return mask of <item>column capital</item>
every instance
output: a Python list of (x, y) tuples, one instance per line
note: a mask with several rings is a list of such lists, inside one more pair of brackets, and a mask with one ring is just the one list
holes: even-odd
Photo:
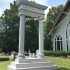
[(25, 16), (25, 14), (24, 13), (20, 11), (18, 15), (21, 16)]
[(19, 14), (18, 14), (20, 18), (24, 19), (24, 22), (26, 22), (25, 18), (26, 16), (23, 12), (19, 12)]
[(40, 20), (44, 20), (46, 18), (44, 16), (40, 16), (39, 19)]

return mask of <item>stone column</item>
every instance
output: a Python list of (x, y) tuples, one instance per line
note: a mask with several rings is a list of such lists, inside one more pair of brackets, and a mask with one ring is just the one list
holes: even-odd
[(43, 23), (44, 17), (39, 17), (39, 52), (38, 57), (42, 59), (44, 58), (44, 28)]
[(19, 35), (19, 55), (24, 57), (24, 47), (25, 39), (24, 41), (25, 37), (25, 15), (24, 14), (20, 14), (20, 22)]
[(25, 39), (24, 41), (25, 37), (25, 15), (20, 13), (19, 15), (20, 17), (20, 21), (19, 34), (19, 49), (18, 56), (16, 60), (18, 62), (22, 62), (22, 61), (25, 57), (24, 51), (24, 47)]

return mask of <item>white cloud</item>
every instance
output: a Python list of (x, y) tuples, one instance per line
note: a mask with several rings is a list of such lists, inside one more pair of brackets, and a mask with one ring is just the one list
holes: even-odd
[(45, 10), (45, 19), (47, 19), (47, 15), (49, 11), (49, 9), (53, 8), (50, 6)]
[(48, 0), (35, 0), (35, 2), (36, 2), (43, 5), (47, 5), (48, 4)]
[(2, 15), (2, 11), (0, 9), (0, 17)]
[(11, 3), (15, 0), (0, 0), (0, 17), (5, 9), (9, 9), (10, 7), (10, 3)]
[(3, 12), (6, 8), (9, 8), (10, 7), (10, 3), (14, 1), (15, 0), (0, 0), (0, 8)]
[(3, 2), (10, 2), (14, 0), (0, 0), (1, 4)]

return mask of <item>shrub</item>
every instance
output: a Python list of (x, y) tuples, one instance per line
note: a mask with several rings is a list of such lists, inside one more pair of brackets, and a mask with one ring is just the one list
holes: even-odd
[(57, 57), (61, 56), (66, 57), (69, 55), (70, 55), (70, 52), (62, 51), (54, 51), (56, 52), (52, 51), (45, 51), (45, 56), (53, 56)]
[(0, 56), (0, 61), (9, 61), (9, 57), (5, 56)]
[(0, 61), (9, 61), (9, 58), (0, 58)]

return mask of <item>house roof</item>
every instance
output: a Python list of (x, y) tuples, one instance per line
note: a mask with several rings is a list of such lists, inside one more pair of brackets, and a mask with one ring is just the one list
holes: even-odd
[(29, 6), (36, 8), (43, 10), (47, 9), (47, 7), (36, 3), (31, 1), (25, 0), (16, 0), (16, 1), (18, 8), (21, 4)]
[(61, 12), (60, 13), (58, 17), (57, 15), (57, 19), (56, 17), (55, 22), (50, 31), (48, 35), (48, 36), (59, 26), (62, 19), (61, 19), (64, 15), (66, 11), (66, 10), (70, 4), (70, 0), (68, 0), (66, 4), (65, 5), (65, 6)]

